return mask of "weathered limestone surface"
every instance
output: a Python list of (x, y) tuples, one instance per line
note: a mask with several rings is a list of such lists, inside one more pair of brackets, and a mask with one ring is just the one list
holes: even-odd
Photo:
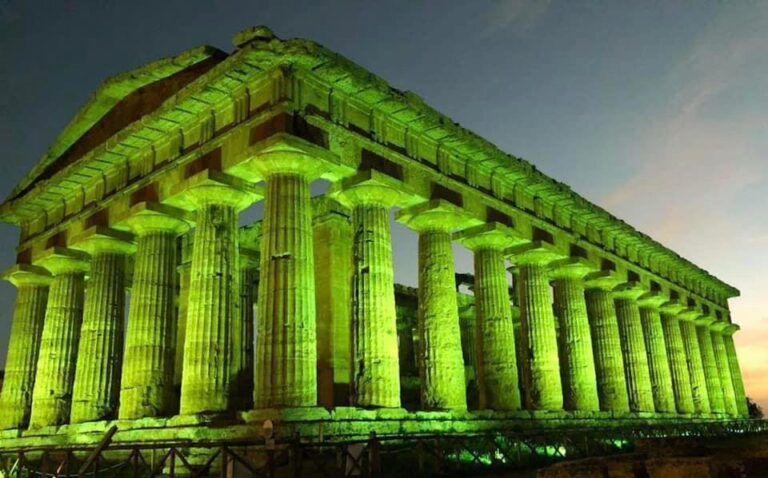
[(533, 410), (557, 410), (563, 408), (563, 392), (560, 375), (556, 324), (552, 304), (552, 294), (549, 282), (549, 271), (548, 266), (554, 258), (546, 249), (535, 243), (525, 247), (518, 253), (513, 252), (513, 258), (519, 269), (519, 288), (521, 323), (521, 334), (524, 360), (523, 375), (526, 391), (526, 408)]
[(176, 309), (174, 305), (177, 280), (177, 236), (189, 228), (186, 222), (158, 211), (138, 211), (126, 222), (137, 237), (137, 248), (134, 261), (134, 269), (121, 382), (119, 419), (133, 419), (168, 415), (172, 413), (174, 385), (173, 376), (176, 341), (174, 330), (178, 328)]
[(73, 390), (70, 423), (78, 423), (113, 418), (117, 409), (120, 386), (119, 378), (123, 355), (123, 340), (125, 300), (125, 258), (133, 249), (130, 236), (106, 229), (96, 228), (85, 232), (86, 237), (76, 238), (74, 247), (85, 251), (91, 255), (91, 272), (86, 291)]
[(748, 417), (749, 415), (746, 400), (746, 396), (740, 367), (732, 335), (739, 328), (733, 324), (723, 335), (724, 344), (728, 358), (730, 371), (733, 385), (737, 409), (740, 417)]
[[(180, 240), (181, 244), (180, 249), (180, 262), (178, 269), (179, 290), (177, 304), (177, 325), (174, 331), (175, 341), (175, 353), (173, 370), (174, 384), (174, 388), (180, 391), (183, 372), (184, 345), (185, 341), (189, 299), (191, 280), (191, 267), (194, 239), (193, 231), (189, 231), (181, 236)], [(178, 398), (175, 404), (175, 408), (178, 409)]]
[(0, 429), (20, 428), (28, 424), (32, 400), (32, 395), (35, 378), (38, 355), (51, 277), (45, 269), (27, 265), (16, 265), (2, 276), (17, 288), (17, 295), (9, 341), (2, 392), (0, 396)]
[(256, 351), (254, 402), (255, 408), (315, 406), (317, 401), (316, 341), (314, 264), (311, 203), (308, 176), (297, 172), (279, 172), (268, 176), (261, 248), (258, 312), (258, 329)]
[(254, 352), (254, 326), (255, 286), (258, 273), (258, 254), (254, 251), (247, 254), (241, 249), (238, 302), (233, 322), (232, 353), (231, 365), (232, 369), (232, 379), (231, 408), (235, 410), (249, 410), (253, 408)]
[(687, 363), (687, 358), (679, 320), (676, 316), (677, 310), (668, 311), (663, 308), (660, 315), (664, 332), (665, 343), (669, 360), (671, 374), (676, 407), (678, 413), (685, 414), (691, 414), (695, 411), (691, 386), (691, 381)]
[(630, 410), (640, 412), (654, 412), (654, 406), (647, 352), (637, 299), (643, 292), (634, 288), (620, 289), (615, 292), (615, 304), (625, 368)]
[(708, 396), (712, 413), (725, 413), (725, 409), (722, 386), (719, 375), (709, 328), (712, 321), (713, 320), (707, 317), (696, 321), (696, 331), (700, 349)]
[(733, 382), (730, 371), (730, 367), (726, 348), (722, 332), (724, 327), (719, 324), (715, 324), (711, 332), (714, 354), (722, 387), (724, 403), (724, 408), (727, 414), (734, 417), (738, 416), (739, 412), (737, 405)]
[(180, 407), (181, 414), (224, 411), (231, 407), (232, 357), (233, 334), (242, 332), (233, 329), (239, 292), (240, 271), (239, 266), (238, 213), (256, 200), (255, 194), (217, 180), (208, 180), (188, 186), (178, 185), (196, 210), (196, 225), (194, 238), (183, 362)]
[(583, 279), (588, 271), (578, 262), (568, 262), (558, 265), (553, 274), (553, 288), (555, 316), (559, 322), (559, 332), (558, 336), (560, 363), (564, 397), (564, 408), (568, 410), (599, 411), (600, 407), (593, 348), (587, 309)]
[(66, 423), (69, 417), (70, 412), (76, 355), (83, 312), (84, 288), (84, 275), (88, 268), (87, 256), (70, 250), (53, 249), (46, 252), (44, 256), (38, 260), (37, 264), (47, 269), (54, 277), (50, 288), (39, 352), (30, 420), (30, 428), (35, 428)]
[(629, 412), (629, 404), (619, 332), (614, 302), (609, 290), (610, 286), (603, 285), (599, 281), (588, 283), (585, 295), (591, 332), (593, 339), (593, 343), (598, 389), (601, 410), (619, 412)]
[(654, 404), (657, 412), (675, 413), (676, 409), (673, 383), (660, 313), (658, 309), (659, 301), (654, 301), (653, 296), (640, 298), (639, 309), (644, 335), (648, 359)]
[(504, 249), (514, 244), (515, 240), (508, 228), (499, 224), (490, 224), (472, 228), (460, 234), (460, 240), (470, 249), (474, 251), (475, 289), (475, 369), (478, 385), (480, 409), (509, 410), (518, 410), (521, 406), (521, 400), (514, 330)]
[(335, 405), (349, 405), (350, 396), (352, 356), (351, 319), (353, 243), (353, 234), (349, 211), (336, 201), (326, 197), (313, 199), (314, 221), (313, 226), (314, 242), (317, 323), (318, 385), (318, 404), (329, 408)]
[(706, 382), (699, 343), (695, 324), (689, 314), (685, 312), (679, 316), (680, 318), (680, 325), (691, 383), (691, 387), (695, 412), (701, 414), (707, 414), (711, 412)]

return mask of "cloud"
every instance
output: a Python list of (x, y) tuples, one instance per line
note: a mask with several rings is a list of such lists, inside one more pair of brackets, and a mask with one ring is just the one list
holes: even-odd
[(489, 35), (505, 30), (510, 31), (516, 34), (520, 35), (528, 33), (538, 25), (540, 21), (548, 12), (551, 4), (551, 0), (497, 0), (496, 5), (490, 12), (486, 29), (484, 34)]

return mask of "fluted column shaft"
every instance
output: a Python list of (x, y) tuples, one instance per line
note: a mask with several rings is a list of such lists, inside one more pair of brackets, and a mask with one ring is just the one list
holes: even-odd
[(725, 409), (722, 386), (715, 357), (709, 326), (710, 321), (696, 324), (696, 329), (702, 361), (710, 407), (712, 413), (725, 413)]
[(427, 409), (466, 409), (465, 377), (455, 285), (455, 266), (450, 233), (438, 230), (422, 231), (419, 237), (419, 306), (420, 370), (422, 381), (422, 406)]
[(695, 412), (701, 414), (706, 414), (710, 413), (710, 404), (707, 391), (707, 387), (698, 339), (694, 322), (687, 319), (680, 319), (680, 326), (683, 340), (691, 383), (691, 387)]
[(733, 382), (730, 371), (730, 366), (727, 352), (722, 332), (717, 329), (711, 331), (714, 354), (722, 387), (725, 411), (731, 416), (738, 416), (739, 413), (736, 401)]
[(639, 310), (643, 329), (648, 360), (654, 404), (657, 412), (674, 413), (676, 409), (675, 403), (673, 382), (660, 314), (657, 308), (652, 306), (641, 306)]
[(677, 412), (683, 414), (692, 414), (695, 410), (693, 399), (693, 393), (691, 385), (690, 373), (688, 369), (686, 352), (679, 319), (675, 315), (662, 312), (661, 317), (666, 347), (669, 361), (676, 407)]
[(279, 173), (268, 176), (261, 248), (254, 402), (256, 408), (313, 406), (317, 403), (316, 341), (314, 263), (309, 179), (300, 173)]
[(614, 302), (610, 292), (604, 288), (598, 287), (589, 287), (585, 294), (592, 338), (601, 411), (629, 412), (629, 405), (623, 359), (616, 313)]
[(559, 323), (559, 332), (558, 336), (561, 372), (564, 394), (564, 407), (569, 410), (596, 411), (600, 409), (595, 366), (582, 274), (565, 274), (558, 275), (553, 282), (553, 288), (555, 315)]
[(137, 237), (137, 249), (135, 257), (131, 298), (125, 345), (125, 354), (122, 372), (119, 419), (133, 419), (168, 415), (172, 412), (174, 385), (173, 374), (176, 349), (175, 330), (178, 326), (175, 304), (177, 277), (177, 235), (187, 228), (184, 223), (166, 216), (145, 216), (139, 215), (132, 219)]
[(655, 410), (648, 362), (648, 358), (638, 304), (636, 295), (624, 295), (619, 293), (615, 300), (615, 305), (625, 369), (630, 410), (640, 412), (651, 412)]
[(51, 278), (43, 269), (38, 273), (24, 271), (20, 266), (16, 266), (15, 270), (5, 276), (17, 287), (17, 295), (8, 347), (3, 386), (0, 396), (0, 429), (20, 428), (28, 423), (32, 401), (32, 395), (35, 379), (39, 348)]
[(563, 408), (563, 393), (560, 375), (558, 352), (556, 324), (552, 304), (552, 295), (548, 275), (547, 261), (541, 260), (534, 255), (518, 262), (520, 283), (519, 288), (521, 319), (521, 330), (524, 361), (523, 376), (525, 383), (527, 408), (534, 410), (557, 410)]
[(479, 404), (481, 409), (514, 410), (521, 408), (521, 397), (519, 392), (517, 363), (513, 321), (509, 293), (509, 285), (503, 251), (490, 247), (476, 249), (474, 256), (476, 322), (475, 320), (476, 351), (477, 360), (476, 367), (480, 399)]
[(257, 275), (257, 266), (241, 256), (242, 263), (240, 268), (238, 304), (237, 313), (233, 322), (232, 365), (232, 401), (234, 410), (248, 410), (252, 408), (253, 402), (254, 356), (253, 350), (254, 344), (254, 313), (255, 283)]
[(69, 418), (78, 344), (83, 312), (84, 288), (84, 274), (88, 264), (83, 260), (70, 260), (62, 258), (61, 260), (54, 259), (47, 265), (43, 264), (54, 276), (50, 289), (40, 346), (30, 420), (30, 428), (65, 424)]
[(749, 413), (746, 401), (746, 396), (740, 367), (733, 339), (732, 333), (722, 335), (729, 363), (729, 367), (733, 384), (736, 406), (740, 417), (748, 417)]

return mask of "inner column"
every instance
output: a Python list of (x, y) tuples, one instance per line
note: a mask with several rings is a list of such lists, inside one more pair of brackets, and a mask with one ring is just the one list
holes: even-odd
[(28, 423), (32, 401), (32, 395), (39, 349), (50, 285), (52, 277), (45, 269), (25, 264), (18, 264), (3, 274), (3, 278), (12, 283), (18, 289), (8, 347), (3, 386), (0, 395), (0, 430), (4, 429), (21, 428)]
[(70, 413), (73, 382), (80, 327), (82, 320), (85, 281), (84, 277), (89, 264), (87, 255), (70, 249), (55, 248), (47, 250), (35, 263), (48, 270), (54, 276), (50, 289), (41, 339), (36, 378), (34, 386), (30, 422), (30, 428), (61, 425), (67, 423)]

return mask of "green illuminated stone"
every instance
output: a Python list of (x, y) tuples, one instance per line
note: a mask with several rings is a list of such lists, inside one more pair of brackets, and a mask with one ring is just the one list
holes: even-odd
[(232, 375), (231, 398), (231, 408), (235, 410), (248, 410), (253, 408), (254, 352), (254, 325), (255, 285), (258, 274), (258, 252), (241, 249), (240, 254), (239, 293), (232, 328), (235, 332), (232, 336), (232, 357), (231, 361)]
[(233, 333), (242, 332), (233, 328), (236, 322), (236, 303), (239, 299), (240, 287), (238, 216), (239, 212), (253, 203), (259, 196), (257, 191), (235, 181), (227, 176), (204, 172), (194, 176), (175, 188), (196, 212), (186, 329), (185, 334), (180, 405), (180, 415), (207, 412), (221, 412), (231, 407)]
[(463, 210), (443, 200), (433, 200), (428, 203), (402, 210), (397, 215), (398, 220), (419, 233), (419, 316), (418, 325), (422, 407), (426, 409), (441, 409), (466, 410), (465, 372), (461, 344), (461, 338), (455, 282), (455, 267), (452, 246), (452, 232), (476, 224), (480, 221), (472, 221)]
[(100, 420), (114, 417), (117, 408), (120, 386), (119, 380), (123, 354), (123, 333), (125, 302), (125, 257), (134, 250), (131, 235), (99, 227), (88, 230), (73, 240), (73, 247), (87, 252), (91, 257), (91, 272), (86, 291), (73, 390), (70, 423), (77, 423)]
[(654, 404), (657, 412), (675, 413), (676, 409), (673, 383), (660, 313), (658, 308), (665, 299), (659, 295), (651, 293), (640, 297), (638, 302), (648, 359)]
[(617, 319), (625, 368), (630, 410), (640, 412), (651, 412), (655, 411), (647, 353), (640, 314), (637, 300), (644, 291), (631, 285), (618, 287), (614, 293)]
[(679, 316), (681, 332), (691, 381), (691, 387), (695, 412), (699, 414), (709, 414), (711, 411), (701, 353), (699, 342), (694, 321), (700, 314), (694, 310), (683, 311)]
[(726, 351), (728, 357), (729, 367), (733, 385), (736, 404), (739, 416), (744, 417), (749, 416), (746, 400), (746, 396), (740, 367), (732, 335), (739, 327), (732, 323), (723, 333), (723, 338)]
[(50, 287), (38, 359), (30, 421), (30, 429), (67, 423), (70, 413), (72, 390), (80, 329), (83, 313), (84, 287), (84, 275), (88, 268), (88, 260), (87, 255), (69, 249), (53, 248), (45, 252), (35, 263), (50, 271), (54, 278)]
[(722, 387), (720, 380), (711, 337), (710, 326), (714, 319), (709, 317), (701, 317), (696, 322), (696, 331), (700, 348), (708, 396), (712, 413), (725, 413), (725, 408)]
[(171, 415), (173, 402), (173, 370), (176, 344), (174, 331), (177, 327), (177, 317), (174, 305), (176, 290), (177, 236), (189, 228), (186, 222), (180, 219), (182, 212), (152, 204), (143, 203), (135, 206), (125, 222), (136, 236), (137, 247), (135, 255), (132, 286), (121, 381), (119, 419), (130, 419)]
[(405, 204), (408, 199), (405, 186), (400, 182), (378, 173), (370, 171), (344, 181), (343, 199), (352, 207), (352, 223), (354, 238), (353, 291), (352, 305), (353, 345), (353, 400), (356, 405), (366, 407), (400, 407), (400, 382), (394, 288), (394, 275), (389, 212), (392, 207)]
[(533, 410), (558, 410), (563, 408), (563, 392), (560, 375), (556, 324), (552, 304), (552, 293), (549, 281), (548, 265), (560, 256), (553, 253), (547, 245), (539, 242), (529, 244), (507, 250), (519, 270), (519, 290), (521, 321), (521, 334), (524, 360), (523, 373), (526, 395), (526, 408)]
[(596, 411), (600, 410), (595, 363), (584, 288), (584, 276), (590, 271), (579, 259), (569, 259), (556, 263), (552, 274), (555, 316), (559, 322), (559, 332), (558, 336), (561, 373), (564, 395), (564, 408), (570, 410)]
[(313, 222), (317, 324), (317, 357), (318, 404), (327, 408), (337, 405), (349, 405), (351, 378), (352, 354), (352, 318), (352, 290), (353, 234), (349, 210), (326, 195), (312, 199), (314, 217)]
[(676, 315), (681, 308), (671, 303), (663, 307), (660, 314), (664, 333), (665, 343), (669, 360), (671, 376), (677, 412), (683, 414), (691, 414), (695, 412), (690, 376), (687, 363), (687, 358), (679, 320)]
[(475, 286), (474, 290), (476, 314), (475, 325), (475, 369), (479, 392), (479, 409), (518, 410), (521, 405), (513, 320), (509, 292), (509, 284), (505, 263), (504, 250), (518, 242), (509, 228), (497, 223), (491, 223), (466, 230), (458, 234), (458, 239), (474, 253)]
[(619, 331), (614, 301), (610, 291), (614, 286), (616, 282), (602, 272), (590, 276), (586, 284), (586, 290), (585, 294), (593, 344), (598, 390), (601, 410), (617, 412), (629, 412), (629, 403)]
[(184, 345), (185, 341), (189, 299), (191, 280), (191, 267), (194, 237), (193, 231), (189, 231), (180, 237), (181, 246), (180, 249), (180, 263), (177, 269), (179, 284), (178, 303), (176, 308), (177, 318), (177, 325), (174, 332), (175, 340), (175, 353), (173, 369), (174, 399), (175, 408), (178, 410), (179, 403), (183, 369)]
[(43, 268), (22, 264), (15, 266), (2, 275), (18, 289), (8, 347), (2, 391), (0, 395), (0, 429), (20, 428), (28, 423), (32, 401), (32, 396), (39, 348), (50, 284), (52, 279), (49, 273)]
[(309, 177), (298, 172), (279, 172), (268, 177), (261, 249), (254, 397), (255, 408), (315, 406), (317, 401), (315, 296), (312, 217), (310, 200)]
[(733, 383), (730, 371), (728, 356), (723, 336), (723, 332), (729, 325), (723, 322), (716, 322), (712, 327), (711, 335), (714, 353), (722, 388), (724, 403), (724, 407), (727, 414), (734, 417), (738, 416), (739, 412), (736, 401), (736, 397)]

